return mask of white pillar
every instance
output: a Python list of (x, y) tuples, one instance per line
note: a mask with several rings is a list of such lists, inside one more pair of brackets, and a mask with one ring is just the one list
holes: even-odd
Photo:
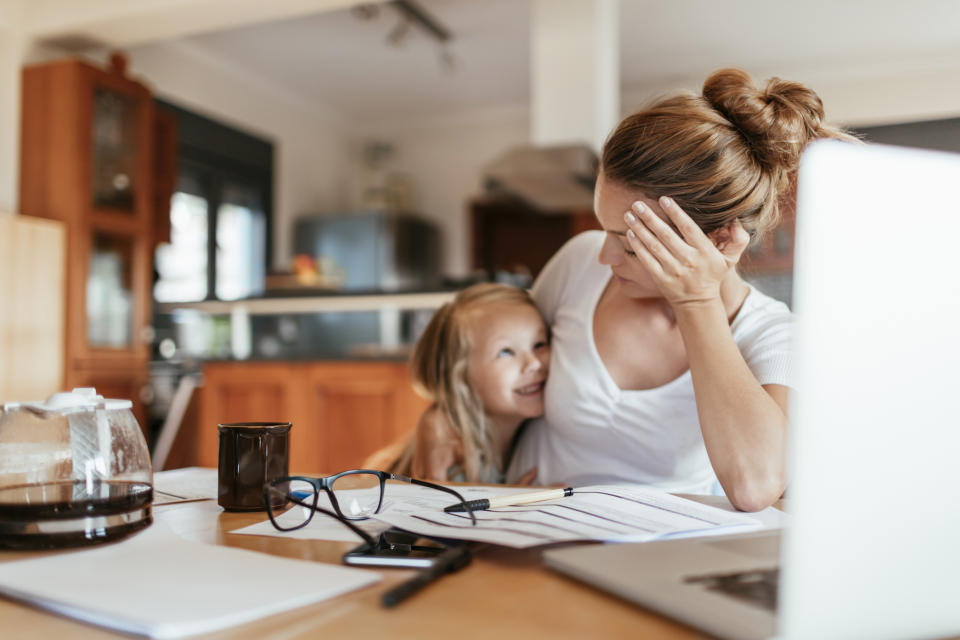
[(531, 56), (531, 115), (532, 143), (539, 146), (575, 143), (585, 143), (598, 152), (606, 137), (619, 120), (620, 99), (619, 28), (619, 0), (533, 0), (532, 9)]
[(24, 32), (22, 6), (18, 1), (9, 0), (0, 4), (0, 211), (16, 212), (18, 187), (20, 102), (21, 70), (26, 54), (26, 36)]

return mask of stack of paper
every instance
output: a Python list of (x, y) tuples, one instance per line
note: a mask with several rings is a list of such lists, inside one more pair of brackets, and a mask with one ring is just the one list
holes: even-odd
[(143, 532), (121, 542), (86, 550), (0, 564), (0, 594), (90, 623), (155, 638), (173, 638), (213, 631), (320, 601), (379, 581), (379, 574), (365, 570), (287, 559), (251, 551), (187, 541), (157, 522)]
[[(723, 498), (714, 503), (728, 505), (726, 509), (671, 495), (653, 488), (637, 485), (612, 485), (575, 488), (572, 496), (547, 501), (475, 512), (478, 524), (472, 525), (466, 513), (446, 513), (442, 510), (454, 500), (449, 495), (427, 488), (389, 482), (381, 512), (374, 516), (377, 522), (367, 521), (373, 532), (391, 526), (432, 537), (472, 540), (520, 548), (581, 540), (645, 541), (670, 537), (717, 534), (776, 527), (782, 520), (769, 514), (748, 515), (734, 511)], [(326, 539), (347, 539), (356, 538), (343, 525), (332, 518), (317, 513), (308, 527), (289, 533), (278, 532), (268, 521), (236, 530), (231, 533)], [(517, 488), (456, 486), (466, 500), (516, 494)], [(320, 497), (321, 505), (330, 508), (325, 495)]]

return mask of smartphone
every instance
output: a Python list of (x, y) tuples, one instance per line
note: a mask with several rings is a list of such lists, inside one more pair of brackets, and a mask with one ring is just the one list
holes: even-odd
[(376, 546), (372, 548), (369, 544), (365, 543), (347, 552), (343, 556), (344, 563), (352, 565), (386, 567), (424, 568), (433, 566), (438, 555), (448, 548), (429, 539), (422, 538), (417, 535), (404, 532), (388, 531), (381, 534)]

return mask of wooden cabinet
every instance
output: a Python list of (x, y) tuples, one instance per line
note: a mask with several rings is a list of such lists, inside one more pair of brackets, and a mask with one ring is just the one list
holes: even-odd
[(576, 210), (546, 213), (532, 209), (521, 201), (497, 198), (481, 198), (473, 201), (470, 206), (472, 237), (473, 267), (490, 271), (504, 270), (513, 272), (526, 271), (535, 277), (550, 258), (567, 240), (583, 231), (602, 228), (591, 210)]
[(407, 364), (392, 362), (247, 362), (243, 363), (208, 363), (203, 370), (203, 385), (200, 391), (197, 424), (185, 426), (176, 446), (176, 459), (186, 464), (217, 467), (218, 423), (260, 421), (292, 421), (290, 470), (297, 473), (331, 473), (359, 466), (367, 456), (412, 431), (420, 414), (428, 403), (413, 392)]
[(24, 67), (22, 78), (20, 209), (23, 214), (63, 221), (67, 227), (64, 388), (94, 384), (103, 395), (131, 399), (141, 425), (147, 421), (140, 395), (147, 378), (155, 194), (154, 103), (148, 87), (124, 76), (123, 57), (115, 56), (110, 71), (75, 59)]

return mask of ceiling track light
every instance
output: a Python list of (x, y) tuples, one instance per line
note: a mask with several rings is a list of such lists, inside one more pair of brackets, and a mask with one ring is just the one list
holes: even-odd
[[(445, 72), (454, 72), (457, 67), (457, 60), (450, 50), (449, 46), (452, 41), (452, 32), (413, 0), (391, 0), (383, 4), (391, 6), (399, 13), (400, 20), (387, 34), (386, 41), (390, 46), (399, 47), (408, 39), (412, 25), (436, 40), (439, 46), (439, 65)], [(363, 3), (354, 6), (351, 10), (354, 15), (363, 20), (373, 20), (379, 16), (379, 5), (372, 3)]]
[(387, 35), (387, 42), (392, 46), (401, 46), (408, 36), (410, 28), (410, 20), (404, 16)]
[(388, 3), (397, 10), (404, 18), (417, 25), (441, 43), (447, 43), (452, 37), (451, 32), (417, 3), (413, 0), (392, 0)]

